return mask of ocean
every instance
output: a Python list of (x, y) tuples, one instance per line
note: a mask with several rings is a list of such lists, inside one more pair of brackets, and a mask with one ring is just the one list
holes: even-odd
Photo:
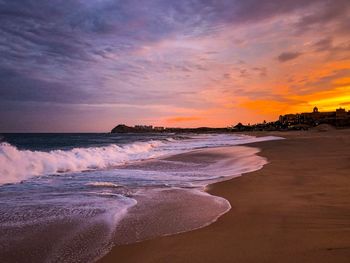
[[(258, 137), (234, 134), (87, 134), (0, 134), (0, 257), (2, 262), (94, 262), (107, 253), (114, 245), (132, 243), (162, 235), (167, 235), (187, 231), (206, 226), (228, 211), (231, 207), (226, 199), (208, 194), (205, 190), (207, 185), (232, 178), (248, 172), (260, 169), (268, 160), (257, 155), (259, 149), (243, 146), (247, 143), (279, 139), (272, 136)], [(212, 149), (222, 147), (219, 153)]]

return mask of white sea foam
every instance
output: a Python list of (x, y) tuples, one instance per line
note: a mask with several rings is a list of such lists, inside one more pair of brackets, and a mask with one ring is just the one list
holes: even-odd
[(140, 160), (159, 157), (163, 155), (180, 153), (199, 148), (235, 145), (264, 141), (269, 140), (281, 139), (282, 138), (270, 136), (256, 138), (256, 137), (241, 135), (229, 135), (222, 134), (218, 135), (199, 135), (183, 140), (176, 140), (169, 138), (164, 141), (135, 142), (127, 145), (120, 146), (113, 144), (103, 147), (77, 148), (69, 150), (54, 150), (47, 152), (40, 151), (20, 150), (6, 142), (0, 143), (0, 184), (13, 183), (17, 183), (35, 176), (72, 172), (78, 172), (88, 170), (104, 169), (109, 167), (113, 167), (127, 163)]
[[(236, 145), (269, 140), (282, 139), (277, 137), (262, 137), (258, 138), (250, 136), (219, 134), (221, 135), (199, 135), (180, 139), (168, 139), (160, 141), (137, 142), (122, 146), (114, 145), (103, 147), (77, 148), (70, 150), (55, 150), (47, 152), (40, 151), (20, 150), (7, 143), (0, 143), (0, 184), (19, 182), (35, 176), (65, 172), (74, 172), (69, 175), (39, 178), (35, 183), (35, 187), (26, 183), (13, 186), (3, 186), (5, 195), (0, 196), (0, 227), (8, 228), (0, 238), (0, 242), (5, 241), (14, 251), (22, 245), (22, 239), (15, 238), (23, 235), (24, 231), (32, 233), (41, 233), (42, 229), (53, 222), (79, 222), (78, 227), (64, 231), (64, 238), (57, 230), (57, 235), (49, 238), (55, 241), (55, 246), (48, 257), (52, 262), (67, 261), (87, 261), (87, 259), (98, 258), (109, 251), (111, 240), (124, 241), (123, 228), (117, 228), (128, 222), (141, 222), (140, 227), (148, 226), (145, 232), (142, 227), (137, 233), (135, 241), (149, 238), (147, 230), (154, 225), (151, 236), (173, 234), (200, 228), (212, 223), (231, 208), (230, 203), (222, 197), (213, 196), (203, 191), (208, 184), (238, 176), (244, 173), (260, 169), (268, 160), (258, 155), (258, 149), (243, 146), (220, 149), (220, 153), (226, 153), (215, 162), (186, 160), (179, 161), (162, 158), (152, 161), (133, 163), (135, 161), (179, 153), (201, 148)], [(177, 210), (168, 209), (172, 215), (162, 229), (154, 219), (153, 212), (159, 202), (172, 204), (177, 201), (192, 209), (182, 212), (179, 220), (172, 220)], [(132, 163), (115, 169), (98, 170), (126, 163)], [(132, 235), (126, 234), (125, 243), (133, 242)], [(211, 209), (203, 209), (205, 202), (211, 202)], [(187, 201), (194, 198), (200, 203), (192, 202), (192, 208)], [(45, 248), (46, 240), (37, 245)], [(127, 211), (135, 206), (133, 212)], [(129, 216), (133, 220), (124, 220)], [(48, 250), (40, 249), (44, 254)], [(85, 170), (94, 170), (96, 171), (82, 172)], [(75, 251), (82, 251), (78, 255)], [(164, 221), (163, 216), (159, 222)], [(172, 222), (177, 224), (170, 226)]]
[(34, 176), (67, 172), (75, 172), (93, 169), (100, 169), (123, 164), (130, 161), (156, 157), (161, 153), (153, 150), (163, 144), (159, 141), (151, 141), (149, 142), (138, 142), (123, 146), (112, 145), (104, 147), (76, 148), (67, 151), (61, 150), (55, 150), (47, 152), (24, 150), (19, 150), (15, 147), (7, 143), (0, 143), (0, 184), (19, 182)]

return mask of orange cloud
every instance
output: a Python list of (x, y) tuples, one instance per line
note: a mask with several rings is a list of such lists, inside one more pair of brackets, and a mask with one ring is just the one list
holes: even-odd
[(350, 86), (343, 86), (335, 89), (304, 95), (299, 95), (285, 96), (286, 101), (268, 100), (257, 100), (245, 101), (239, 105), (248, 109), (255, 111), (260, 114), (265, 114), (273, 116), (277, 116), (281, 114), (302, 112), (306, 112), (310, 111), (315, 105), (322, 111), (331, 111), (336, 109), (340, 107), (350, 105)]

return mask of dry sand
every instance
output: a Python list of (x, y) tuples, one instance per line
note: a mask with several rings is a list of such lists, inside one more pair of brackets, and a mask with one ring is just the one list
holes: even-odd
[(99, 262), (265, 262), (350, 262), (350, 130), (336, 130), (327, 132), (309, 131), (276, 134), (288, 138), (282, 141), (273, 141), (251, 144), (262, 149), (261, 156), (267, 157), (270, 163), (261, 170), (210, 186), (210, 193), (223, 197), (231, 203), (232, 209), (212, 224), (204, 228), (176, 235), (157, 238), (130, 245), (117, 246)]

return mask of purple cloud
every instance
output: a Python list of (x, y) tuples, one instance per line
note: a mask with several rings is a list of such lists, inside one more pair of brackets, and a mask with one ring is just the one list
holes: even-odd
[(280, 54), (277, 58), (280, 62), (285, 62), (296, 59), (298, 57), (303, 54), (300, 52), (284, 52)]
[[(160, 54), (159, 43), (175, 41), (179, 42), (202, 38), (211, 38), (216, 41), (218, 32), (235, 29), (267, 22), (279, 17), (296, 15), (295, 22), (288, 24), (297, 31), (303, 33), (315, 27), (320, 28), (335, 24), (336, 29), (346, 31), (350, 23), (348, 0), (313, 0), (309, 1), (299, 0), (262, 0), (198, 0), (192, 1), (184, 0), (174, 1), (170, 0), (128, 1), (107, 0), (103, 1), (57, 0), (13, 0), (0, 2), (0, 104), (15, 107), (20, 103), (29, 103), (27, 107), (32, 107), (34, 101), (44, 107), (45, 103), (55, 103), (66, 104), (70, 106), (85, 104), (128, 103), (138, 105), (144, 103), (172, 104), (181, 107), (204, 107), (203, 101), (195, 101), (195, 96), (177, 95), (191, 92), (198, 93), (198, 87), (205, 86), (199, 79), (209, 75), (214, 80), (217, 76), (211, 76), (210, 59), (202, 60), (198, 56), (226, 57), (219, 48), (201, 49), (196, 42), (173, 50), (168, 54)], [(348, 51), (349, 45), (345, 43), (335, 47), (330, 29), (327, 35), (312, 47), (314, 51), (322, 51), (331, 50), (340, 54)], [(250, 69), (242, 69), (238, 71), (243, 80), (253, 76), (267, 77), (267, 64)], [(301, 52), (283, 52), (277, 57), (281, 63), (300, 57)], [(154, 46), (157, 52), (150, 54), (142, 51)], [(243, 49), (242, 54), (248, 57), (257, 55)], [(10, 118), (20, 118), (18, 111), (12, 111)], [(277, 29), (271, 25), (271, 32)], [(246, 44), (249, 38), (242, 40)]]

